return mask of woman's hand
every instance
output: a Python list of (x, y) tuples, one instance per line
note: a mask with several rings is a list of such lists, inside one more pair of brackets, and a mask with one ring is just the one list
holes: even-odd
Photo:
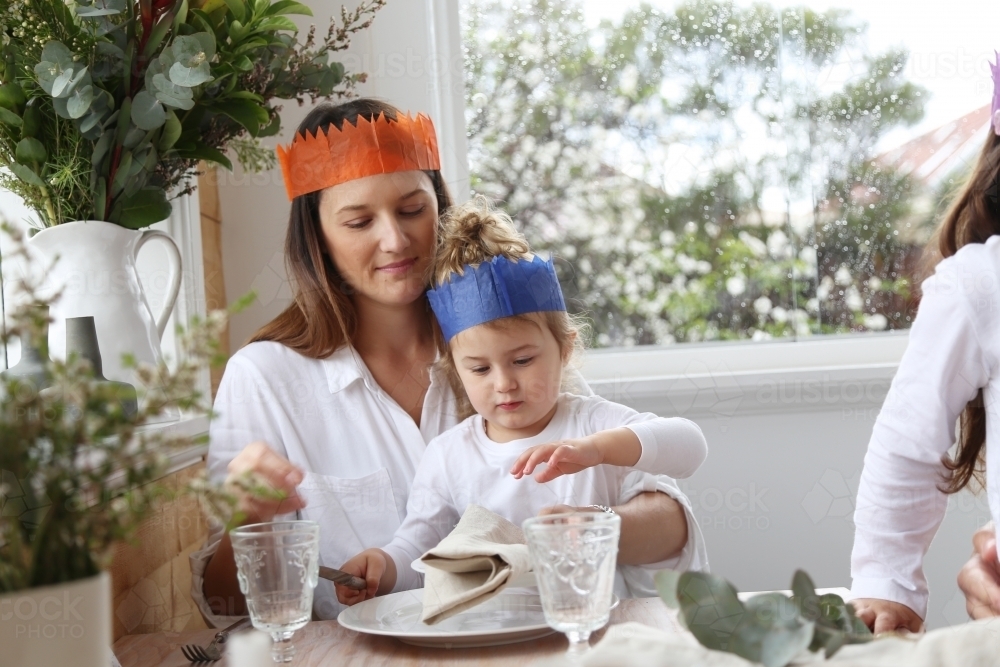
[(916, 633), (922, 632), (924, 628), (923, 621), (918, 614), (906, 605), (888, 600), (872, 598), (860, 598), (851, 601), (857, 615), (875, 634), (905, 630)]
[(961, 570), (958, 576), (958, 584), (966, 598), (967, 611), (970, 617), (976, 620), (1000, 615), (1000, 565), (998, 565), (996, 533), (992, 521), (973, 535), (974, 554)]
[(350, 574), (363, 579), (367, 582), (368, 586), (366, 590), (358, 590), (340, 585), (334, 585), (338, 600), (343, 604), (350, 606), (387, 592), (395, 585), (395, 569), (393, 560), (383, 551), (377, 548), (366, 550), (355, 556), (342, 565), (339, 569)]
[[(603, 453), (590, 438), (581, 438), (552, 442), (528, 448), (517, 459), (510, 471), (518, 480), (525, 476), (534, 473), (533, 477), (537, 482), (544, 483), (566, 474), (572, 474), (604, 462)], [(544, 469), (534, 472), (536, 468), (543, 463), (547, 465)]]
[[(228, 467), (229, 474), (226, 481), (227, 486), (239, 493), (239, 509), (253, 522), (271, 521), (276, 515), (294, 512), (306, 507), (305, 500), (297, 493), (296, 488), (303, 480), (304, 474), (300, 469), (275, 452), (264, 443), (258, 441), (247, 446), (231, 461)], [(245, 483), (248, 478), (255, 485), (261, 486), (268, 492), (264, 495), (254, 494)]]

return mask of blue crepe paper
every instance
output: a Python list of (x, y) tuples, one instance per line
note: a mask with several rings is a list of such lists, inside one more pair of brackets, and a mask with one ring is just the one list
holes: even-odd
[(471, 327), (502, 318), (534, 312), (567, 311), (553, 263), (534, 256), (531, 261), (525, 259), (514, 261), (498, 256), (475, 267), (467, 264), (462, 275), (454, 275), (445, 283), (427, 293), (429, 301), (445, 337), (449, 341), (457, 334)]

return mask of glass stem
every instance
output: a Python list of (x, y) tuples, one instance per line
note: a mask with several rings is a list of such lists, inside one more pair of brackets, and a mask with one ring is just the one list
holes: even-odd
[(295, 653), (295, 648), (291, 640), (295, 632), (272, 632), (272, 658), (275, 663), (288, 663), (292, 661)]
[(566, 655), (571, 658), (577, 658), (583, 656), (589, 649), (589, 641), (590, 631), (568, 631), (566, 634), (569, 641), (569, 646)]

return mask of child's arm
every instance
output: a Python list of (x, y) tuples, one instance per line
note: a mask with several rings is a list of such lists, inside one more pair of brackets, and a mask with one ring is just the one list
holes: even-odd
[(525, 475), (531, 475), (539, 465), (545, 463), (546, 468), (535, 473), (534, 478), (539, 482), (547, 482), (565, 474), (572, 474), (593, 466), (603, 464), (632, 467), (639, 461), (642, 453), (642, 445), (639, 438), (631, 429), (623, 427), (599, 432), (587, 437), (553, 442), (529, 448), (520, 455), (510, 472), (519, 479)]
[(334, 585), (338, 600), (343, 604), (350, 606), (376, 596), (385, 594), (391, 591), (395, 585), (397, 576), (395, 561), (383, 551), (377, 548), (366, 550), (353, 557), (339, 568), (345, 572), (364, 579), (368, 585), (367, 589), (361, 591), (340, 585)]
[(596, 397), (587, 397), (581, 409), (585, 411), (593, 434), (585, 437), (544, 444), (525, 450), (510, 471), (517, 478), (532, 473), (539, 464), (546, 463), (546, 468), (535, 473), (535, 480), (545, 482), (564, 474), (571, 474), (595, 465), (604, 464), (632, 467), (640, 471), (677, 478), (687, 477), (694, 473), (707, 457), (707, 444), (700, 428), (693, 422), (680, 418), (662, 418), (650, 413), (639, 413), (631, 408)]

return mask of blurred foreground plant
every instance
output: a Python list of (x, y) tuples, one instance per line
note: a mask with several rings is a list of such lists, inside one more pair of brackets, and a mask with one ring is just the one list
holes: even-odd
[(656, 574), (657, 590), (668, 606), (680, 610), (679, 619), (706, 648), (735, 654), (768, 667), (784, 667), (806, 650), (813, 652), (824, 650), (827, 659), (846, 644), (866, 643), (874, 637), (865, 624), (855, 615), (852, 607), (836, 594), (818, 594), (810, 577), (802, 570), (796, 571), (792, 583), (792, 597), (777, 592), (755, 595), (744, 602), (739, 599), (736, 589), (723, 578), (704, 572), (679, 572), (667, 570)]
[[(163, 362), (156, 366), (132, 362), (142, 386), (154, 388), (141, 394), (137, 414), (125, 410), (114, 384), (96, 381), (89, 362), (76, 358), (49, 362), (47, 370), (53, 385), (38, 392), (30, 382), (7, 377), (0, 385), (0, 593), (86, 578), (101, 572), (117, 542), (127, 539), (158, 503), (176, 493), (195, 492), (205, 501), (208, 513), (229, 518), (236, 504), (231, 495), (211, 487), (203, 478), (176, 492), (161, 481), (166, 473), (169, 453), (207, 440), (146, 426), (169, 409), (178, 409), (186, 416), (209, 415), (208, 398), (198, 390), (200, 371), (224, 360), (217, 344), (229, 314), (216, 310), (203, 319), (194, 319), (186, 330), (177, 330), (182, 354), (173, 371)], [(15, 309), (0, 339), (5, 345), (15, 338), (36, 342), (48, 358), (45, 331), (48, 301), (29, 280), (24, 283), (21, 305)], [(13, 250), (5, 259), (28, 260), (22, 237), (5, 224), (1, 228), (14, 239)]]

